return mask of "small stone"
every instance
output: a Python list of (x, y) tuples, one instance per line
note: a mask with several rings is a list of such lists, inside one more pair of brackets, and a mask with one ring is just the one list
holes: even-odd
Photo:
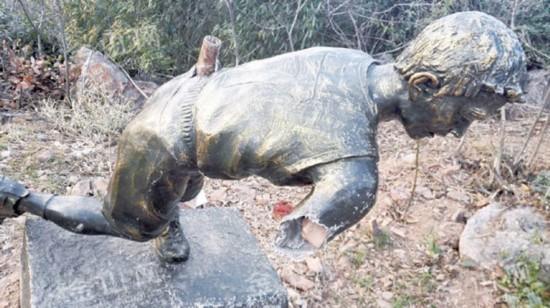
[(416, 160), (416, 154), (412, 153), (410, 154), (404, 155), (401, 159), (403, 163), (408, 164), (415, 164)]
[(303, 276), (296, 274), (293, 270), (289, 268), (286, 268), (282, 270), (281, 274), (281, 278), (290, 285), (295, 288), (303, 291), (307, 291), (315, 287), (315, 283), (312, 281)]
[(408, 200), (410, 195), (409, 191), (401, 187), (395, 187), (390, 190), (390, 197), (395, 201), (401, 201)]
[(382, 299), (377, 299), (377, 306), (380, 308), (392, 308), (393, 306), (392, 304)]
[(42, 133), (38, 133), (37, 135), (36, 133), (35, 139), (41, 141), (46, 141), (48, 140), (48, 136), (47, 135)]
[(464, 204), (468, 204), (470, 202), (470, 198), (465, 191), (461, 190), (460, 191), (458, 190), (451, 189), (451, 190), (447, 192), (447, 197), (454, 200), (458, 201)]
[(309, 257), (305, 259), (305, 261), (307, 266), (310, 271), (315, 273), (319, 273), (323, 272), (323, 266), (319, 258), (313, 257)]
[(397, 227), (393, 227), (389, 230), (391, 230), (391, 232), (398, 236), (402, 238), (406, 238), (406, 231)]
[(78, 176), (74, 175), (70, 175), (67, 180), (67, 182), (71, 185), (73, 185), (77, 183), (79, 179)]
[(415, 192), (419, 195), (423, 197), (425, 199), (429, 200), (434, 198), (434, 195), (431, 189), (425, 186), (420, 186), (418, 187), (417, 187)]
[(42, 163), (47, 162), (53, 159), (55, 155), (53, 151), (48, 150), (44, 150), (39, 153), (38, 153), (36, 157), (38, 161)]
[(388, 291), (384, 291), (386, 292), (382, 292), (382, 298), (387, 301), (390, 301), (393, 297), (393, 293)]
[(96, 177), (84, 179), (75, 183), (68, 191), (69, 195), (84, 196), (92, 196), (101, 197), (105, 196), (108, 188), (108, 183), (109, 183), (107, 179), (102, 177)]
[(436, 275), (435, 279), (438, 281), (442, 281), (445, 280), (445, 275), (443, 274), (440, 274)]
[(450, 219), (454, 222), (460, 223), (464, 223), (464, 225), (467, 221), (467, 215), (465, 211), (463, 210), (456, 210)]

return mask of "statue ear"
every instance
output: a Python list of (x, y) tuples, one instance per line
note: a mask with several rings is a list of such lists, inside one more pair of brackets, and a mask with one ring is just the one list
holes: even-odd
[(434, 75), (428, 72), (420, 72), (412, 74), (408, 81), (409, 87), (409, 97), (412, 101), (416, 101), (417, 96), (422, 92), (426, 92), (435, 93), (434, 89), (437, 89), (439, 82), (438, 78)]

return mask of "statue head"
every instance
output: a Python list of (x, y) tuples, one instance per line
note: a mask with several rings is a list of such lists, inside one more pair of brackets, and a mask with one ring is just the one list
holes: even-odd
[(515, 33), (496, 18), (480, 12), (461, 12), (441, 18), (431, 23), (410, 44), (397, 59), (395, 67), (408, 83), (409, 91), (409, 101), (400, 105), (401, 119), (411, 137), (418, 138), (436, 134), (443, 135), (452, 132), (457, 136), (461, 136), (473, 120), (482, 119), (508, 102), (519, 102), (523, 93), (522, 87), (526, 79), (525, 54)]

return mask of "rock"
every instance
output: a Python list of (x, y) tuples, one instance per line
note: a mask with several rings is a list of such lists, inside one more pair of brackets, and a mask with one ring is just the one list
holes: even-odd
[(312, 281), (301, 275), (296, 274), (291, 268), (284, 268), (281, 273), (281, 278), (290, 285), (295, 288), (303, 291), (307, 291), (315, 287), (315, 283)]
[(507, 208), (497, 203), (492, 203), (474, 214), (468, 221), (460, 238), (459, 251), (464, 262), (485, 268), (492, 269), (496, 266), (500, 266), (505, 269), (511, 269), (521, 258), (526, 258), (541, 265), (540, 277), (545, 281), (550, 281), (550, 231), (547, 226), (548, 222), (532, 208), (528, 207)]
[(71, 233), (41, 219), (27, 219), (22, 262), (21, 296), (23, 308), (34, 307), (245, 307), (288, 307), (287, 292), (267, 258), (261, 251), (256, 240), (237, 211), (233, 209), (209, 208), (196, 210), (183, 210), (180, 219), (191, 248), (189, 259), (184, 264), (163, 264), (155, 254), (150, 242), (140, 243), (107, 236), (84, 236)]
[(541, 106), (544, 102), (544, 93), (548, 87), (550, 80), (550, 70), (538, 69), (540, 70), (533, 70), (528, 72), (528, 81), (525, 90), (527, 92), (526, 97), (526, 102), (530, 104), (537, 105)]
[[(120, 99), (133, 101), (136, 107), (139, 108), (144, 104), (145, 98), (129, 79), (122, 69), (101, 53), (85, 47), (79, 49), (74, 57), (75, 66), (80, 73), (75, 85), (75, 93), (77, 101), (84, 96), (91, 86), (95, 87), (100, 90), (109, 97), (112, 97), (114, 102)], [(135, 84), (144, 92), (149, 96), (158, 87), (155, 83), (149, 82), (136, 81)]]
[(92, 196), (101, 197), (105, 196), (107, 191), (108, 187), (109, 180), (103, 177), (92, 177), (94, 178), (89, 178), (81, 180), (77, 182), (69, 189), (68, 193), (69, 195), (84, 196)]

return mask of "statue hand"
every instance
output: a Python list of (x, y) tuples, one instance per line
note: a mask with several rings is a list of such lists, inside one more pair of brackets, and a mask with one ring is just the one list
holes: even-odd
[(23, 184), (12, 180), (0, 174), (0, 222), (5, 218), (10, 217), (14, 217), (19, 216), (22, 212), (18, 212), (16, 207), (21, 199), (29, 195), (30, 193)]

